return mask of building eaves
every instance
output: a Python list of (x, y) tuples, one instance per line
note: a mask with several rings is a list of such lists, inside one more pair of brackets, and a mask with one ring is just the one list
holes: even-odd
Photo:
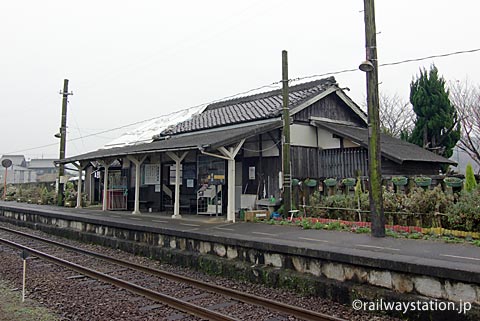
[(93, 161), (101, 159), (118, 158), (123, 157), (127, 155), (144, 154), (172, 151), (180, 151), (204, 149), (215, 149), (222, 146), (226, 146), (247, 138), (279, 128), (283, 125), (280, 119), (263, 122), (257, 122), (240, 125), (228, 126), (216, 129), (209, 129), (198, 132), (171, 136), (167, 136), (160, 140), (144, 144), (99, 150), (76, 156), (67, 158), (55, 163), (71, 163), (79, 161)]
[[(413, 161), (428, 162), (448, 164), (457, 164), (453, 161), (424, 149), (418, 146), (388, 135), (381, 134), (381, 151), (383, 156), (397, 163), (401, 164), (406, 161)], [(324, 128), (337, 135), (348, 139), (356, 143), (365, 148), (368, 148), (368, 129), (359, 127), (336, 123), (316, 120), (313, 119), (311, 124)]]

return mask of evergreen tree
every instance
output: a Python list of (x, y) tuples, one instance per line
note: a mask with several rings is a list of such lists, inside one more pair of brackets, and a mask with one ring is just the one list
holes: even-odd
[(477, 184), (472, 166), (470, 163), (468, 163), (466, 168), (465, 181), (465, 189), (467, 192), (471, 192), (476, 188)]
[(403, 136), (410, 142), (433, 151), (447, 158), (452, 156), (454, 147), (460, 138), (460, 125), (457, 119), (457, 113), (455, 108), (451, 103), (449, 97), (449, 93), (445, 86), (445, 80), (438, 75), (438, 70), (433, 64), (428, 72), (424, 69), (420, 71), (420, 76), (410, 84), (410, 101), (417, 116), (414, 129), (411, 134)]

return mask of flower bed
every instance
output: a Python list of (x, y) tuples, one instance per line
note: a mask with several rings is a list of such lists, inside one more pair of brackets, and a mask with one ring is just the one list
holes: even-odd
[[(443, 228), (424, 228), (416, 226), (388, 225), (388, 224), (384, 226), (388, 230), (399, 233), (419, 233), (423, 234), (448, 235), (465, 238), (480, 239), (480, 232), (468, 232), (456, 230), (452, 230)], [(323, 218), (293, 218), (291, 221), (292, 223), (296, 223), (300, 225), (306, 225), (301, 223), (308, 221), (312, 225), (317, 223), (326, 224), (335, 224), (341, 227), (347, 227), (350, 231), (355, 232), (359, 228), (371, 228), (371, 222), (351, 221), (333, 219)], [(290, 220), (290, 218), (286, 219)]]

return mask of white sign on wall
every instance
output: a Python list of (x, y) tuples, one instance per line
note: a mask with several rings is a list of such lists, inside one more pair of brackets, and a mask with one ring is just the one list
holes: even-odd
[(254, 166), (250, 166), (249, 169), (249, 180), (254, 180), (255, 178), (255, 168)]
[(145, 164), (144, 167), (144, 184), (149, 185), (156, 185), (160, 184), (160, 164)]

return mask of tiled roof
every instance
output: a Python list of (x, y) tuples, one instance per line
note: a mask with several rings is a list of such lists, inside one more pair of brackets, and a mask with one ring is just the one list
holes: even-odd
[[(239, 123), (276, 117), (281, 115), (282, 107), (282, 89), (272, 91), (254, 95), (220, 102), (209, 105), (201, 114), (195, 115), (190, 119), (168, 128), (161, 133), (162, 136), (201, 130)], [(299, 105), (305, 101), (323, 92), (330, 87), (337, 84), (334, 77), (331, 77), (314, 81), (293, 86), (289, 88), (289, 107), (293, 108)]]
[(58, 159), (32, 159), (29, 161), (28, 168), (34, 168), (38, 169), (43, 168), (55, 168), (54, 160), (55, 161)]
[[(381, 137), (381, 149), (382, 155), (400, 164), (406, 161), (419, 161), (439, 163), (450, 164), (456, 164), (455, 162), (424, 149), (416, 145), (388, 135), (382, 134)], [(314, 121), (315, 124), (324, 128), (342, 137), (345, 137), (362, 146), (368, 149), (368, 129), (359, 127), (333, 123), (328, 122)]]

